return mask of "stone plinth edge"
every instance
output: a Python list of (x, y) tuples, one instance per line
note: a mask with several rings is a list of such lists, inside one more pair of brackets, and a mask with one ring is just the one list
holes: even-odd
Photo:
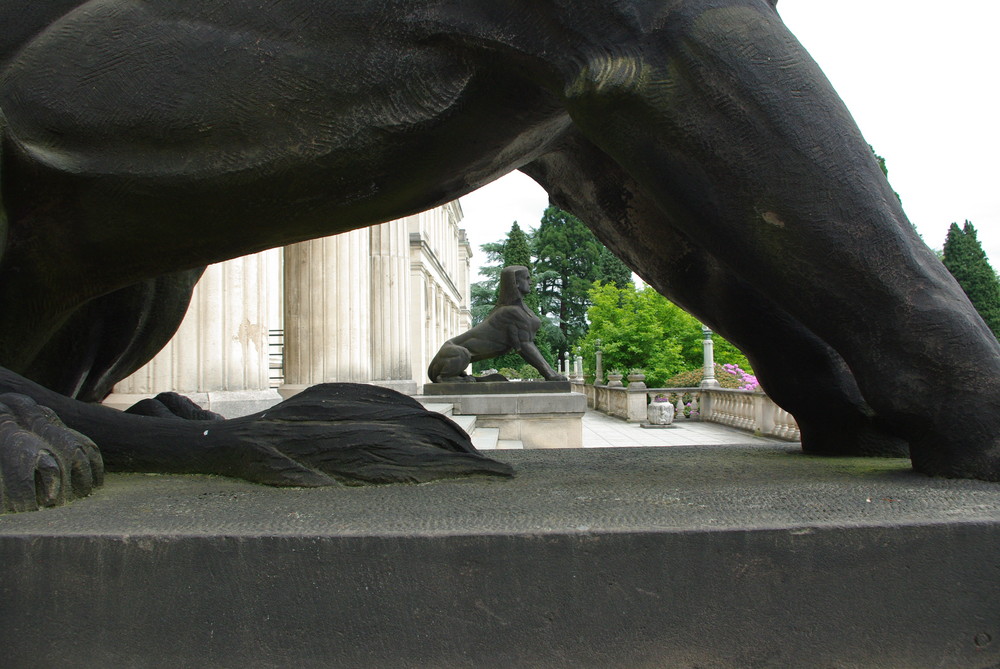
[(104, 489), (67, 507), (0, 517), (0, 640), (5, 666), (16, 667), (499, 667), (648, 667), (742, 669), (749, 667), (870, 667), (908, 669), (943, 667), (982, 669), (1000, 664), (1000, 560), (1000, 485), (931, 479), (909, 472), (906, 462), (813, 458), (782, 448), (719, 447), (710, 449), (606, 449), (490, 452), (516, 466), (515, 479), (446, 481), (419, 486), (279, 490), (218, 477), (111, 475)]
[(423, 395), (474, 395), (499, 394), (571, 393), (571, 385), (569, 381), (519, 381), (514, 382), (438, 383), (426, 383), (423, 387)]

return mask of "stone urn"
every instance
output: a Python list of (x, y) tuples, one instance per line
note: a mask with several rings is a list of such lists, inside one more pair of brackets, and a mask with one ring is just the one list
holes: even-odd
[(628, 388), (633, 389), (643, 389), (647, 387), (644, 382), (645, 378), (645, 374), (640, 372), (633, 372), (626, 375), (629, 382)]
[(623, 380), (623, 374), (613, 372), (608, 374), (608, 380), (607, 387), (623, 387), (622, 378)]
[(669, 402), (660, 402), (654, 401), (649, 404), (647, 408), (647, 422), (651, 425), (672, 425), (675, 414), (675, 407)]

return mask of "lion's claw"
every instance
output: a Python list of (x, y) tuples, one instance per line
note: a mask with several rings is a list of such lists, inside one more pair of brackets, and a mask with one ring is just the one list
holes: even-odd
[(7, 393), (0, 396), (0, 512), (36, 510), (41, 507), (57, 506), (73, 499), (86, 496), (103, 483), (104, 468), (100, 452), (94, 443), (83, 435), (64, 426), (50, 409), (39, 405), (25, 395)]

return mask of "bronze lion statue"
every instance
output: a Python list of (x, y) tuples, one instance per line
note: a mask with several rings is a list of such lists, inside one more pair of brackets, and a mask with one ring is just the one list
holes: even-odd
[[(215, 472), (276, 484), (326, 485), (345, 474), (321, 457), (309, 459), (293, 424), (313, 423), (354, 396), (334, 389), (318, 391), (265, 441), (252, 438), (262, 418), (217, 423), (119, 414), (92, 404), (160, 348), (176, 328), (201, 267), (223, 259), (398, 218), (447, 202), (518, 168), (540, 181), (556, 204), (576, 214), (644, 280), (746, 351), (767, 393), (796, 417), (808, 452), (838, 454), (909, 452), (915, 470), (932, 475), (1000, 480), (1000, 347), (951, 276), (916, 235), (845, 106), (768, 0), (462, 0), (429, 0), (255, 3), (244, 0), (0, 0), (0, 365), (0, 391), (27, 397), (94, 441), (108, 469)], [(51, 414), (17, 397), (0, 407), (0, 460), (5, 508), (29, 508), (86, 494), (100, 479), (101, 462), (77, 434), (50, 435)], [(399, 474), (424, 467), (421, 477), (490, 469), (465, 439), (408, 419), (420, 410), (387, 393), (350, 407), (369, 426), (365, 406), (402, 407), (389, 426), (356, 444), (333, 434), (320, 450), (359, 449)], [(388, 440), (418, 444), (419, 457), (376, 452)]]

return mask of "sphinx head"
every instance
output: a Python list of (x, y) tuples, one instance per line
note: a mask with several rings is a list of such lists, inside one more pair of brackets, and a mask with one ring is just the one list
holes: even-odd
[(504, 306), (523, 302), (523, 297), (531, 291), (530, 275), (529, 270), (523, 266), (515, 265), (506, 267), (501, 272), (497, 306)]

